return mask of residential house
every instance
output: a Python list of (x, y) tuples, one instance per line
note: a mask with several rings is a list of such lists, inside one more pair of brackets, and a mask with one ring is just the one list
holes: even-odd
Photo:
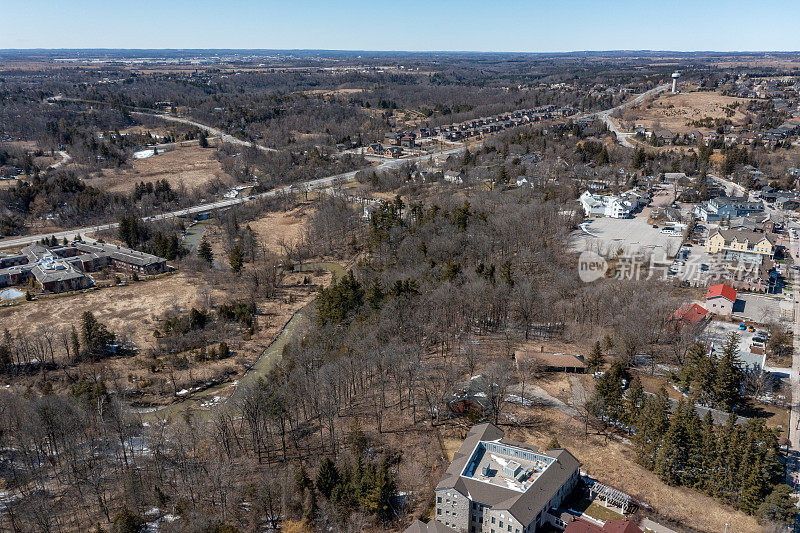
[(776, 246), (776, 240), (773, 234), (744, 230), (720, 230), (718, 229), (710, 234), (705, 243), (708, 252), (712, 254), (731, 251), (732, 252), (743, 252), (755, 254), (770, 258), (774, 257)]
[(751, 213), (759, 213), (764, 211), (763, 203), (759, 201), (751, 202), (747, 197), (725, 197), (721, 196), (709, 200), (700, 205), (694, 210), (697, 217), (704, 221), (718, 221), (734, 217), (747, 215)]
[(589, 217), (598, 217), (602, 216), (612, 218), (627, 218), (631, 215), (632, 208), (631, 204), (622, 198), (616, 196), (598, 195), (593, 194), (587, 190), (580, 196), (579, 200), (586, 216)]
[(682, 306), (674, 312), (670, 319), (670, 320), (677, 328), (681, 328), (685, 326), (696, 326), (704, 322), (708, 318), (708, 310), (696, 303), (690, 303)]
[(464, 175), (459, 172), (448, 170), (444, 172), (443, 177), (446, 182), (457, 184), (463, 184)]
[(713, 314), (728, 316), (732, 314), (734, 304), (736, 300), (737, 290), (726, 284), (718, 284), (709, 287), (706, 294), (706, 308)]
[(382, 144), (378, 143), (372, 143), (367, 147), (366, 152), (367, 154), (372, 155), (382, 155), (384, 151), (384, 148)]

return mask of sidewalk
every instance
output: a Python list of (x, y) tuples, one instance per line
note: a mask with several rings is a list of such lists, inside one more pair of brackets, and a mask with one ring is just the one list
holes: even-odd
[(679, 533), (667, 527), (657, 523), (645, 517), (640, 524), (640, 528), (649, 530), (655, 533)]

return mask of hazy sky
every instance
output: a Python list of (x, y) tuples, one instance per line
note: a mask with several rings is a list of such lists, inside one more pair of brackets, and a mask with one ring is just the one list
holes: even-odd
[(106, 0), (1, 0), (0, 9), (4, 22), (0, 37), (0, 48), (263, 48), (288, 49), (387, 50), (552, 51), (646, 49), (657, 50), (754, 50), (800, 50), (800, 1), (748, 0), (643, 0), (635, 2), (626, 0), (521, 1), (499, 0), (402, 0), (398, 1), (322, 0), (162, 0), (153, 2)]

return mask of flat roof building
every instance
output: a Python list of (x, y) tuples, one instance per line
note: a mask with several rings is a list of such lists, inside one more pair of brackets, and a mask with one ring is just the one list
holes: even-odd
[(504, 432), (489, 422), (473, 426), (435, 490), (436, 498), (435, 520), (458, 531), (488, 533), (492, 532), (530, 533), (538, 531), (554, 519), (548, 510), (558, 508), (578, 483), (580, 462), (564, 448), (540, 452), (536, 447), (503, 439)]

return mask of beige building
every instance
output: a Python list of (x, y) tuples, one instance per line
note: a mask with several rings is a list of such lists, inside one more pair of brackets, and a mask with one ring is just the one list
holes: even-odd
[(555, 449), (542, 452), (533, 446), (506, 440), (502, 430), (490, 423), (482, 423), (471, 429), (436, 488), (435, 520), (456, 531), (466, 533), (534, 533), (557, 521), (555, 511), (573, 491), (579, 479), (580, 462), (566, 449)]
[(708, 252), (713, 254), (727, 252), (740, 252), (756, 254), (770, 258), (774, 257), (775, 249), (775, 239), (774, 235), (767, 233), (762, 233), (746, 230), (717, 230), (711, 234), (706, 240), (706, 245)]

